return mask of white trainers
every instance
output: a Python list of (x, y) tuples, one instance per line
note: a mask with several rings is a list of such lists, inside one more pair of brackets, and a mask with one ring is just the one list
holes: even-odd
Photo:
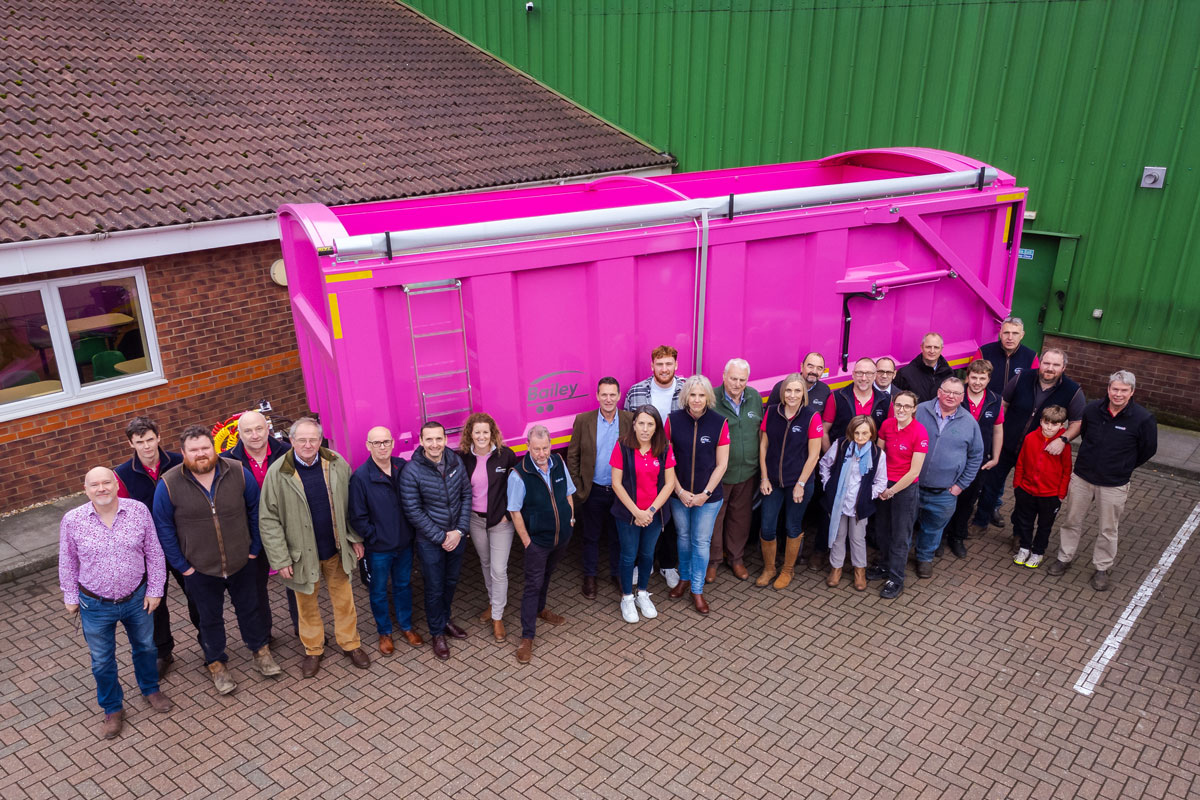
[(635, 623), (639, 622), (639, 617), (635, 605), (635, 601), (633, 595), (623, 595), (620, 602), (621, 613), (624, 620), (628, 623)]
[(1024, 565), (1029, 568), (1038, 568), (1041, 564), (1045, 556), (1041, 555), (1033, 554), (1026, 560)]
[(1029, 550), (1025, 548), (1020, 548), (1014, 558), (1014, 564), (1019, 565), (1026, 565), (1027, 562), (1031, 555)]
[(638, 581), (639, 571), (637, 566), (634, 566), (632, 574), (632, 586), (636, 588)]
[(657, 610), (651, 601), (649, 592), (643, 590), (637, 592), (636, 599), (636, 606), (643, 616), (649, 619), (654, 619), (657, 615)]
[(671, 568), (673, 569), (661, 569), (660, 571), (664, 578), (669, 589), (673, 589), (680, 583), (680, 577), (678, 569)]

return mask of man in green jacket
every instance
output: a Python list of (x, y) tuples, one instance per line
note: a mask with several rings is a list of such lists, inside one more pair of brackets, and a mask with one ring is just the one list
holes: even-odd
[(723, 557), (739, 580), (746, 580), (749, 575), (743, 563), (744, 551), (750, 532), (753, 499), (758, 480), (758, 462), (760, 430), (763, 419), (763, 401), (759, 392), (748, 385), (750, 371), (748, 361), (738, 358), (728, 360), (724, 370), (722, 383), (716, 390), (716, 411), (727, 419), (731, 441), (728, 468), (722, 480), (725, 501), (716, 519), (712, 538), (706, 582), (710, 583), (715, 579), (718, 560)]
[(347, 461), (334, 451), (321, 447), (322, 429), (318, 420), (302, 416), (289, 430), (293, 449), (271, 465), (263, 481), (259, 508), (259, 528), (265, 554), (285, 585), (296, 593), (300, 638), (306, 654), (302, 662), (303, 677), (313, 677), (318, 673), (324, 649), (324, 624), (321, 618), (316, 591), (322, 579), (326, 582), (334, 614), (336, 641), (357, 668), (367, 669), (370, 662), (357, 633), (357, 615), (349, 578), (364, 553), (362, 538), (347, 526), (348, 488), (351, 471)]

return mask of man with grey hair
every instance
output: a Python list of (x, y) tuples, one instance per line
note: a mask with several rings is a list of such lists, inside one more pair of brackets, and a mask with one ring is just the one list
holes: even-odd
[(524, 546), (524, 584), (521, 608), (522, 640), (517, 652), (517, 661), (524, 665), (531, 661), (537, 619), (541, 619), (553, 625), (560, 625), (565, 619), (546, 608), (549, 583), (554, 570), (566, 549), (574, 523), (573, 495), (576, 489), (562, 457), (551, 452), (551, 439), (549, 431), (544, 425), (535, 425), (528, 431), (528, 453), (509, 474), (507, 488), (507, 507), (517, 534)]
[(282, 582), (296, 593), (299, 621), (299, 635), (306, 652), (301, 664), (303, 677), (314, 677), (319, 670), (325, 645), (324, 627), (316, 594), (322, 580), (326, 583), (333, 610), (336, 642), (357, 668), (366, 669), (370, 663), (357, 631), (357, 614), (349, 578), (365, 552), (361, 537), (347, 525), (348, 490), (351, 471), (347, 461), (334, 451), (321, 446), (323, 440), (321, 423), (311, 417), (300, 417), (290, 428), (291, 449), (270, 466), (263, 482), (259, 510), (259, 529), (264, 551)]
[(971, 360), (984, 359), (990, 362), (993, 368), (987, 389), (1000, 395), (1010, 379), (1026, 371), (1039, 369), (1038, 355), (1030, 348), (1021, 344), (1025, 333), (1023, 321), (1019, 317), (1009, 316), (1002, 321), (997, 341), (982, 345)]
[(718, 513), (710, 545), (710, 559), (706, 574), (706, 584), (715, 581), (718, 562), (723, 558), (739, 580), (745, 580), (750, 576), (743, 562), (745, 547), (749, 538), (754, 498), (757, 486), (760, 430), (763, 420), (763, 402), (760, 393), (748, 385), (750, 366), (745, 359), (732, 358), (725, 365), (722, 384), (715, 389), (716, 405), (714, 410), (727, 420), (731, 442), (727, 469), (721, 480), (725, 501)]
[(1109, 571), (1115, 559), (1118, 539), (1118, 523), (1126, 501), (1132, 472), (1151, 458), (1157, 450), (1157, 430), (1155, 416), (1132, 400), (1137, 380), (1132, 372), (1121, 369), (1110, 376), (1106, 398), (1087, 404), (1083, 410), (1080, 431), (1082, 439), (1069, 485), (1060, 534), (1060, 547), (1057, 559), (1047, 570), (1052, 577), (1062, 576), (1070, 566), (1078, 549), (1085, 515), (1093, 502), (1098, 506), (1099, 526), (1093, 552), (1094, 573), (1089, 582), (1096, 591), (1107, 591), (1109, 587)]

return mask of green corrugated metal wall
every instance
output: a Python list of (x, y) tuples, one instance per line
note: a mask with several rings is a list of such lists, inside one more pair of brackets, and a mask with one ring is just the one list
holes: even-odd
[[(415, 0), (408, 4), (615, 124), (675, 155), (685, 170), (814, 158), (851, 148), (902, 145), (930, 146), (972, 155), (1010, 172), (1031, 189), (1028, 208), (1038, 212), (1030, 227), (1082, 235), (1060, 322), (1052, 312), (1048, 329), (1067, 335), (1193, 356), (1200, 354), (1200, 100), (1200, 0), (825, 0), (801, 2), (774, 0), (535, 0), (535, 11), (526, 14), (524, 0)], [(1168, 167), (1165, 190), (1138, 189), (1143, 165)]]

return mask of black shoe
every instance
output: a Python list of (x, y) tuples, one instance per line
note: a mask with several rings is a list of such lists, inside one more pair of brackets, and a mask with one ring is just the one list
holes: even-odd
[(934, 557), (939, 558), (943, 556), (945, 552), (945, 548), (944, 544), (939, 544), (934, 553)]
[(961, 559), (966, 557), (967, 553), (967, 550), (963, 541), (959, 539), (952, 539), (949, 544), (949, 549), (954, 556)]
[(467, 632), (452, 621), (448, 620), (446, 621), (444, 630), (445, 634), (455, 639), (464, 639), (468, 638)]
[(894, 599), (902, 593), (903, 586), (889, 579), (881, 588), (879, 596), (884, 599)]
[(866, 571), (866, 576), (869, 581), (883, 580), (889, 575), (889, 571), (887, 568), (879, 566), (869, 566)]
[(166, 676), (175, 660), (172, 653), (169, 652), (159, 656), (157, 663), (158, 676), (161, 681)]
[(916, 568), (916, 572), (919, 578), (926, 579), (931, 578), (933, 574), (932, 562), (924, 561), (918, 561)]
[(1107, 571), (1103, 570), (1097, 570), (1090, 579), (1090, 583), (1093, 589), (1098, 592), (1105, 592), (1109, 590), (1110, 586)]
[(997, 528), (1004, 528), (1005, 524), (1000, 516), (999, 509), (998, 509), (993, 512), (989, 521), (990, 525)]

